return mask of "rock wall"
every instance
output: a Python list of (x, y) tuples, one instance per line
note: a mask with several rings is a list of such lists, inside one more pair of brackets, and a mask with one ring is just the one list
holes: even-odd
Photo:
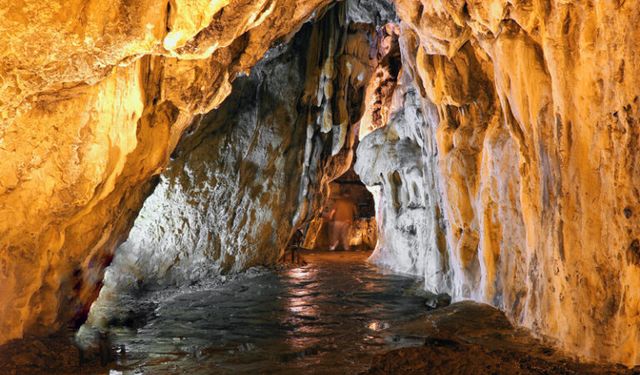
[(445, 235), (446, 231), (443, 216), (443, 205), (440, 192), (434, 120), (438, 118), (435, 108), (421, 99), (408, 75), (400, 72), (400, 82), (389, 94), (389, 119), (386, 125), (364, 135), (358, 147), (356, 169), (362, 180), (374, 195), (376, 203), (376, 217), (379, 235), (377, 247), (370, 260), (375, 263), (401, 273), (419, 276), (425, 278), (425, 288), (433, 292), (449, 292), (451, 288), (451, 277)]
[(153, 187), (152, 178), (162, 171), (184, 130), (198, 114), (206, 113), (221, 103), (231, 90), (231, 82), (238, 73), (247, 72), (276, 41), (285, 39), (331, 0), (279, 1), (140, 0), (130, 1), (3, 1), (0, 8), (0, 215), (0, 343), (23, 336), (25, 332), (42, 334), (55, 330), (74, 316), (82, 320), (100, 289), (103, 269), (110, 262), (117, 245), (124, 240), (145, 198)]
[[(325, 20), (316, 36), (326, 48), (311, 53), (301, 103), (315, 109), (308, 114), (300, 183), (291, 224), (295, 228), (320, 208), (329, 182), (344, 172), (352, 162), (355, 133), (361, 133), (363, 155), (378, 158), (358, 168), (378, 198), (379, 248), (374, 259), (399, 271), (424, 275), (431, 289), (491, 303), (503, 309), (512, 320), (557, 340), (564, 349), (594, 359), (639, 363), (639, 312), (640, 256), (638, 132), (639, 91), (638, 50), (640, 11), (638, 1), (394, 0), (400, 24), (378, 30), (378, 39), (372, 40), (366, 27), (348, 22), (378, 23), (396, 19), (384, 0), (349, 2), (338, 19)], [(0, 343), (31, 333), (47, 333), (75, 316), (82, 320), (100, 288), (103, 269), (112, 259), (114, 249), (122, 242), (187, 126), (224, 102), (238, 73), (247, 73), (274, 43), (284, 41), (332, 0), (201, 0), (43, 1), (25, 0), (0, 3), (0, 285)], [(174, 202), (187, 202), (179, 192), (191, 172), (205, 169), (170, 170), (159, 186)], [(192, 245), (205, 231), (186, 237)], [(227, 186), (253, 186), (248, 180)], [(383, 55), (369, 57), (370, 46)], [(226, 268), (223, 256), (214, 267)], [(240, 231), (232, 219), (230, 233)], [(246, 232), (259, 242), (262, 234)], [(277, 171), (267, 177), (280, 181)]]
[[(414, 79), (416, 89), (428, 102), (401, 107), (385, 104), (390, 113), (387, 129), (376, 130), (363, 139), (358, 154), (387, 155), (372, 165), (362, 165), (360, 170), (379, 193), (380, 248), (375, 259), (398, 270), (427, 276), (427, 286), (450, 292), (457, 298), (470, 298), (494, 304), (504, 310), (512, 320), (554, 340), (567, 351), (592, 359), (637, 364), (640, 360), (637, 318), (640, 295), (634, 291), (640, 281), (637, 213), (640, 195), (637, 188), (640, 175), (638, 160), (639, 52), (636, 43), (640, 18), (638, 2), (612, 1), (432, 1), (397, 0), (404, 71)], [(423, 108), (423, 131), (434, 136), (436, 148), (416, 142), (420, 138), (400, 135), (408, 127), (405, 119), (412, 108)], [(430, 203), (432, 208), (403, 224), (412, 202), (411, 183), (430, 173), (434, 176), (418, 187), (416, 196), (440, 196)], [(444, 232), (422, 224), (413, 237), (409, 228), (419, 221), (445, 223)], [(446, 252), (437, 242), (417, 240), (422, 235), (437, 237), (446, 234)], [(435, 164), (418, 156), (430, 150), (435, 157)], [(412, 168), (419, 171), (407, 176)]]
[(250, 75), (236, 80), (230, 95), (217, 109), (196, 118), (184, 134), (154, 192), (145, 202), (126, 242), (119, 247), (113, 262), (106, 272), (104, 284), (97, 301), (93, 304), (87, 327), (102, 327), (112, 319), (120, 319), (117, 301), (149, 290), (188, 285), (214, 279), (220, 275), (241, 271), (251, 266), (274, 264), (283, 254), (294, 231), (312, 218), (316, 207), (328, 198), (329, 182), (349, 167), (354, 148), (350, 104), (362, 101), (358, 88), (362, 88), (369, 73), (366, 68), (368, 56), (367, 28), (349, 28), (345, 3), (330, 8), (312, 25), (305, 25), (291, 41), (270, 49), (261, 62), (252, 69)]
[[(304, 55), (292, 51), (304, 51), (309, 42), (309, 29), (293, 45), (271, 50), (266, 60), (253, 68), (250, 76), (239, 78), (234, 82), (232, 93), (217, 109), (197, 119), (182, 140), (153, 194), (145, 201), (126, 242), (119, 247), (113, 263), (108, 269), (101, 294), (127, 291), (136, 287), (146, 287), (189, 284), (223, 273), (240, 270), (253, 265), (274, 263), (278, 258), (292, 231), (292, 218), (297, 207), (307, 129), (307, 113), (298, 104), (304, 90), (305, 76)], [(113, 292), (117, 282), (123, 279), (127, 281)]]

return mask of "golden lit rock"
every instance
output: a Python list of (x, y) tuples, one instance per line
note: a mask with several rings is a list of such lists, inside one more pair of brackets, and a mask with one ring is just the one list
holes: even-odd
[(161, 171), (184, 130), (196, 114), (207, 112), (221, 103), (231, 89), (230, 83), (238, 73), (248, 70), (275, 41), (292, 33), (316, 10), (330, 2), (326, 0), (289, 2), (245, 1), (110, 1), (39, 1), (4, 2), (0, 7), (0, 119), (0, 272), (0, 342), (23, 336), (24, 332), (45, 333), (57, 328), (71, 316), (83, 316), (99, 290), (102, 271), (111, 260), (114, 247), (124, 239), (152, 184), (149, 179)]
[(414, 70), (420, 88), (438, 108), (438, 157), (446, 209), (448, 244), (452, 255), (453, 294), (496, 304), (516, 322), (557, 340), (562, 348), (592, 359), (638, 363), (637, 317), (640, 296), (634, 291), (640, 283), (640, 274), (637, 263), (638, 224), (634, 219), (638, 206), (638, 139), (637, 134), (639, 82), (637, 37), (640, 19), (636, 2), (603, 1), (585, 2), (429, 1), (396, 0), (397, 11), (404, 24), (407, 56), (415, 56)]
[[(202, 115), (213, 112), (230, 95), (235, 77), (249, 72), (270, 48), (289, 42), (306, 21), (331, 13), (316, 24), (309, 36), (310, 50), (300, 59), (305, 62), (300, 101), (278, 107), (291, 111), (308, 108), (295, 126), (307, 126), (307, 133), (287, 134), (288, 123), (278, 122), (278, 148), (261, 139), (261, 148), (275, 154), (256, 163), (277, 181), (277, 187), (260, 195), (260, 205), (276, 204), (271, 195), (299, 186), (295, 203), (277, 212), (286, 225), (260, 225), (270, 218), (246, 215), (258, 230), (256, 243), (273, 248), (254, 256), (270, 262), (277, 258), (291, 232), (304, 225), (317, 229), (333, 182), (352, 167), (357, 149), (355, 170), (374, 195), (379, 239), (372, 261), (398, 272), (421, 276), (428, 291), (494, 304), (513, 322), (554, 340), (560, 348), (588, 359), (633, 364), (640, 362), (640, 293), (640, 226), (636, 218), (640, 211), (640, 130), (639, 2), (631, 1), (394, 0), (397, 18), (387, 1), (338, 2), (330, 0), (10, 0), (0, 3), (0, 344), (27, 334), (47, 334), (72, 321), (82, 323), (101, 288), (104, 269), (112, 261), (116, 247), (126, 240), (134, 221), (188, 127), (197, 128)], [(372, 219), (353, 230), (361, 238), (371, 231)], [(300, 180), (293, 184), (276, 172), (285, 167)], [(242, 180), (238, 185), (259, 189), (259, 182)], [(258, 173), (246, 166), (232, 172)], [(233, 250), (240, 254), (247, 246), (241, 242)], [(286, 164), (277, 152), (290, 152)]]

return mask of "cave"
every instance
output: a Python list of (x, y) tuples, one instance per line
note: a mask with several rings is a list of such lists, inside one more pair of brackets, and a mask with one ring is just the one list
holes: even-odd
[(310, 374), (630, 374), (640, 372), (640, 225), (635, 217), (640, 209), (640, 48), (640, 1), (304, 0), (7, 0), (0, 4), (0, 300), (0, 374), (241, 374), (245, 373)]
[(307, 227), (301, 228), (301, 248), (305, 249), (326, 250), (357, 250), (370, 251), (375, 249), (377, 242), (377, 228), (375, 218), (375, 205), (373, 197), (351, 167), (347, 172), (335, 179), (329, 184), (327, 197), (323, 206), (310, 222)]

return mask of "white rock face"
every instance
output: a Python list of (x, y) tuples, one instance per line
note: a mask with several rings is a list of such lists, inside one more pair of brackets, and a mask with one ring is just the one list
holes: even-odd
[(451, 273), (448, 265), (439, 181), (434, 134), (437, 115), (434, 107), (421, 100), (409, 79), (395, 91), (392, 105), (395, 109), (387, 125), (374, 131), (363, 138), (358, 147), (355, 170), (369, 187), (375, 197), (379, 237), (377, 247), (370, 261), (398, 272), (424, 277), (427, 289), (436, 292), (449, 292), (451, 288)]
[(118, 250), (113, 264), (107, 271), (104, 288), (129, 288), (142, 281), (148, 286), (177, 285), (188, 284), (213, 275), (240, 270), (256, 264), (268, 264), (276, 261), (291, 232), (291, 219), (296, 208), (306, 134), (306, 124), (299, 124), (297, 105), (303, 90), (304, 76), (299, 54), (289, 50), (271, 52), (269, 60), (255, 67), (250, 76), (238, 79), (230, 96), (219, 109), (203, 117), (193, 125), (195, 129), (183, 139), (170, 166), (162, 175), (154, 192), (146, 201), (127, 240)]

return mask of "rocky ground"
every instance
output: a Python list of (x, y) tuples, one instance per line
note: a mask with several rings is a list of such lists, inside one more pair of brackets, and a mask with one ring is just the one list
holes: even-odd
[[(80, 348), (73, 342), (73, 334), (69, 332), (61, 332), (46, 338), (38, 337), (27, 338), (20, 340), (15, 340), (4, 345), (0, 349), (0, 373), (8, 375), (18, 375), (31, 374), (35, 375), (46, 374), (93, 374), (109, 372), (101, 364), (101, 358), (99, 348), (91, 352), (81, 352)], [(103, 361), (111, 357), (110, 346), (103, 355), (107, 354)]]
[[(640, 374), (640, 368), (630, 369), (620, 365), (607, 365), (581, 362), (553, 348), (551, 344), (534, 338), (527, 329), (514, 328), (502, 312), (488, 305), (465, 301), (428, 311), (425, 306), (425, 315), (384, 329), (392, 341), (409, 343), (424, 342), (422, 346), (405, 347), (374, 356), (369, 370), (363, 373), (368, 375), (409, 374)], [(107, 338), (100, 340), (88, 349), (82, 350), (73, 340), (73, 331), (65, 331), (46, 338), (29, 338), (8, 343), (0, 348), (0, 374), (106, 374), (113, 366), (114, 360), (121, 362), (134, 353), (129, 353)], [(317, 265), (329, 262), (335, 266), (340, 263), (348, 264), (361, 261), (364, 253), (358, 252), (333, 253), (321, 252), (304, 252), (304, 257), (291, 264), (283, 263), (275, 268), (281, 270), (298, 266), (307, 261)], [(176, 295), (188, 294), (188, 291), (206, 290), (247, 277), (265, 274), (266, 269), (254, 269), (248, 273), (201, 285), (173, 291)], [(161, 300), (168, 299), (167, 291), (158, 291), (140, 299), (137, 304), (155, 306)], [(116, 325), (133, 326), (129, 320), (140, 320), (121, 311), (112, 322)], [(306, 367), (301, 373), (343, 373), (339, 367), (329, 369), (324, 363), (321, 368), (311, 371)], [(200, 363), (199, 369), (208, 368), (206, 363)], [(127, 306), (132, 304), (121, 301), (120, 305)], [(409, 293), (421, 295), (419, 291), (414, 290)], [(434, 297), (425, 297), (429, 303)], [(313, 358), (318, 353), (310, 353)], [(141, 308), (146, 311), (154, 308)]]
[(630, 369), (620, 365), (603, 365), (591, 363), (583, 363), (533, 338), (527, 330), (514, 328), (505, 317), (503, 313), (487, 305), (466, 301), (432, 311), (422, 319), (413, 321), (400, 328), (399, 332), (409, 335), (414, 335), (424, 339), (424, 346), (397, 349), (374, 357), (371, 368), (363, 374), (372, 375), (402, 374), (406, 375), (417, 374), (511, 374), (640, 374), (640, 367)]

